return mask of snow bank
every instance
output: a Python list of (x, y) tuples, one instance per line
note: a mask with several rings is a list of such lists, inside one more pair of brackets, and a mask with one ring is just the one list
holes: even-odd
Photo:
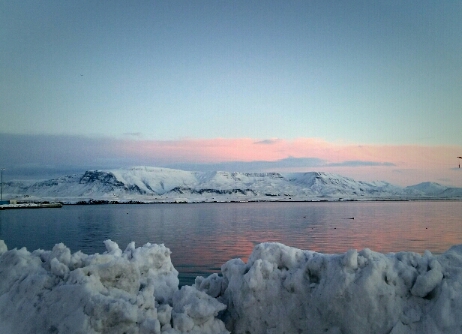
[(112, 241), (105, 241), (107, 251), (102, 254), (86, 255), (80, 252), (72, 254), (63, 244), (56, 245), (52, 251), (37, 250), (31, 253), (24, 249), (7, 250), (6, 245), (0, 240), (0, 333), (230, 333), (356, 333), (462, 333), (462, 245), (454, 247), (438, 257), (427, 251), (423, 255), (406, 252), (386, 255), (366, 249), (361, 251), (351, 250), (344, 254), (332, 255), (300, 250), (276, 243), (265, 243), (256, 246), (247, 264), (238, 259), (231, 260), (222, 266), (222, 276), (214, 274), (206, 278), (197, 277), (195, 285), (178, 288), (177, 272), (170, 261), (170, 251), (162, 245), (147, 244), (137, 249), (131, 242), (124, 252)]
[(325, 255), (310, 251), (304, 251), (275, 243), (266, 243), (256, 246), (247, 264), (237, 259), (229, 261), (221, 267), (223, 277), (213, 276), (207, 278), (197, 277), (195, 287), (210, 294), (229, 306), (223, 317), (229, 331), (236, 333), (392, 333), (462, 333), (462, 245), (454, 247), (442, 255), (434, 256), (427, 250), (423, 256), (415, 253), (380, 254), (367, 249), (361, 251), (351, 250), (341, 255)]
[(187, 286), (178, 291), (178, 273), (173, 266), (170, 259), (170, 250), (162, 245), (147, 244), (137, 249), (131, 242), (123, 253), (116, 243), (109, 240), (105, 242), (107, 251), (103, 254), (86, 255), (80, 252), (72, 254), (69, 249), (62, 244), (56, 245), (52, 251), (37, 250), (31, 253), (24, 248), (7, 251), (5, 243), (0, 241), (0, 327), (0, 333), (173, 333), (228, 333), (220, 320), (216, 319), (218, 312), (223, 310), (226, 306), (204, 293)]

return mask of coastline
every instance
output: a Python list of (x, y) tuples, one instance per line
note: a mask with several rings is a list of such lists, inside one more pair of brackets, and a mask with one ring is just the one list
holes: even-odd
[(64, 205), (63, 204), (58, 202), (59, 203), (30, 203), (14, 204), (0, 205), (0, 210), (19, 209), (27, 209), (48, 208), (60, 208)]
[(444, 202), (461, 202), (462, 198), (421, 197), (417, 198), (363, 198), (341, 199), (295, 199), (291, 200), (281, 199), (255, 199), (241, 200), (237, 199), (217, 200), (211, 200), (205, 199), (201, 200), (191, 199), (173, 199), (151, 200), (128, 199), (124, 200), (102, 199), (84, 198), (86, 199), (67, 198), (53, 199), (53, 201), (36, 199), (30, 202), (26, 203), (10, 204), (0, 205), (0, 210), (15, 209), (57, 208), (61, 208), (65, 205), (109, 205), (132, 204), (209, 204), (222, 204), (231, 203), (235, 204), (258, 203), (332, 203), (355, 202), (423, 202), (427, 201)]

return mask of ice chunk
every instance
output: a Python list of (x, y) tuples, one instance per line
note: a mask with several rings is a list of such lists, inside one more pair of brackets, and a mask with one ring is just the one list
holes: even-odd
[(223, 278), (218, 276), (219, 275), (215, 273), (211, 275), (210, 275), (206, 278), (205, 278), (201, 276), (196, 277), (195, 284), (196, 289), (200, 290), (205, 292), (212, 297), (216, 298), (222, 294), (225, 288)]
[(427, 296), (430, 292), (434, 290), (437, 285), (439, 285), (443, 277), (443, 275), (440, 270), (436, 269), (432, 269), (427, 272), (423, 274), (418, 276), (414, 285), (411, 290), (412, 294), (419, 297), (423, 297)]
[(224, 310), (226, 306), (203, 292), (198, 290), (194, 287), (188, 286), (183, 286), (180, 290), (175, 293), (173, 300), (173, 310), (172, 315), (174, 328), (182, 332), (208, 334), (221, 334), (229, 333), (222, 322), (216, 318), (219, 312)]
[(345, 254), (343, 259), (342, 262), (345, 267), (350, 268), (354, 270), (358, 268), (358, 254), (357, 250), (353, 249), (351, 250), (350, 250)]
[(69, 272), (69, 268), (64, 264), (58, 261), (57, 258), (53, 258), (50, 262), (51, 273), (52, 273), (57, 276), (59, 276), (63, 278), (68, 276)]
[(0, 240), (0, 255), (1, 255), (7, 251), (8, 250), (6, 245), (4, 241), (2, 240)]
[(174, 306), (172, 310), (176, 313), (184, 313), (193, 319), (195, 323), (200, 325), (206, 322), (210, 319), (217, 316), (220, 311), (224, 310), (226, 306), (204, 293), (190, 286), (183, 286), (180, 290), (175, 293), (173, 301)]

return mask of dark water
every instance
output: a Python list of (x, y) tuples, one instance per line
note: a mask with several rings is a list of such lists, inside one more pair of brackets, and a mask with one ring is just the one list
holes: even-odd
[(123, 250), (130, 241), (135, 241), (138, 247), (146, 243), (163, 243), (172, 250), (172, 262), (180, 274), (181, 284), (191, 284), (196, 276), (219, 271), (220, 266), (229, 259), (239, 257), (246, 261), (255, 245), (262, 242), (273, 241), (300, 248), (329, 253), (345, 252), (352, 248), (360, 249), (367, 248), (382, 252), (414, 251), (421, 253), (427, 249), (434, 253), (441, 253), (453, 245), (462, 243), (462, 202), (435, 201), (431, 202), (345, 202), (323, 203), (234, 203), (184, 204), (118, 205), (67, 206), (60, 209), (29, 209), (0, 211), (0, 239), (4, 239), (9, 249), (24, 247), (31, 251), (39, 248), (48, 250), (61, 241), (74, 252), (80, 250), (88, 254), (105, 251), (103, 240), (110, 239), (117, 242)]

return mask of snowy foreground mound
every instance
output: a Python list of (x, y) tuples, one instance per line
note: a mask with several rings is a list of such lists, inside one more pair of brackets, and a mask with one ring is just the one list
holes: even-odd
[(423, 256), (413, 253), (380, 254), (366, 249), (359, 252), (352, 250), (340, 255), (326, 255), (298, 249), (275, 243), (265, 243), (256, 246), (247, 264), (238, 259), (231, 260), (222, 266), (222, 276), (214, 274), (206, 278), (198, 277), (194, 286), (185, 286), (178, 290), (178, 274), (171, 262), (169, 249), (161, 245), (147, 244), (137, 249), (131, 242), (123, 253), (113, 241), (105, 241), (107, 251), (103, 254), (86, 255), (80, 252), (72, 254), (63, 244), (56, 245), (52, 251), (37, 250), (31, 253), (24, 249), (7, 250), (5, 243), (0, 240), (0, 333), (126, 333), (287, 333), (462, 333), (462, 244), (437, 257), (426, 251)]

